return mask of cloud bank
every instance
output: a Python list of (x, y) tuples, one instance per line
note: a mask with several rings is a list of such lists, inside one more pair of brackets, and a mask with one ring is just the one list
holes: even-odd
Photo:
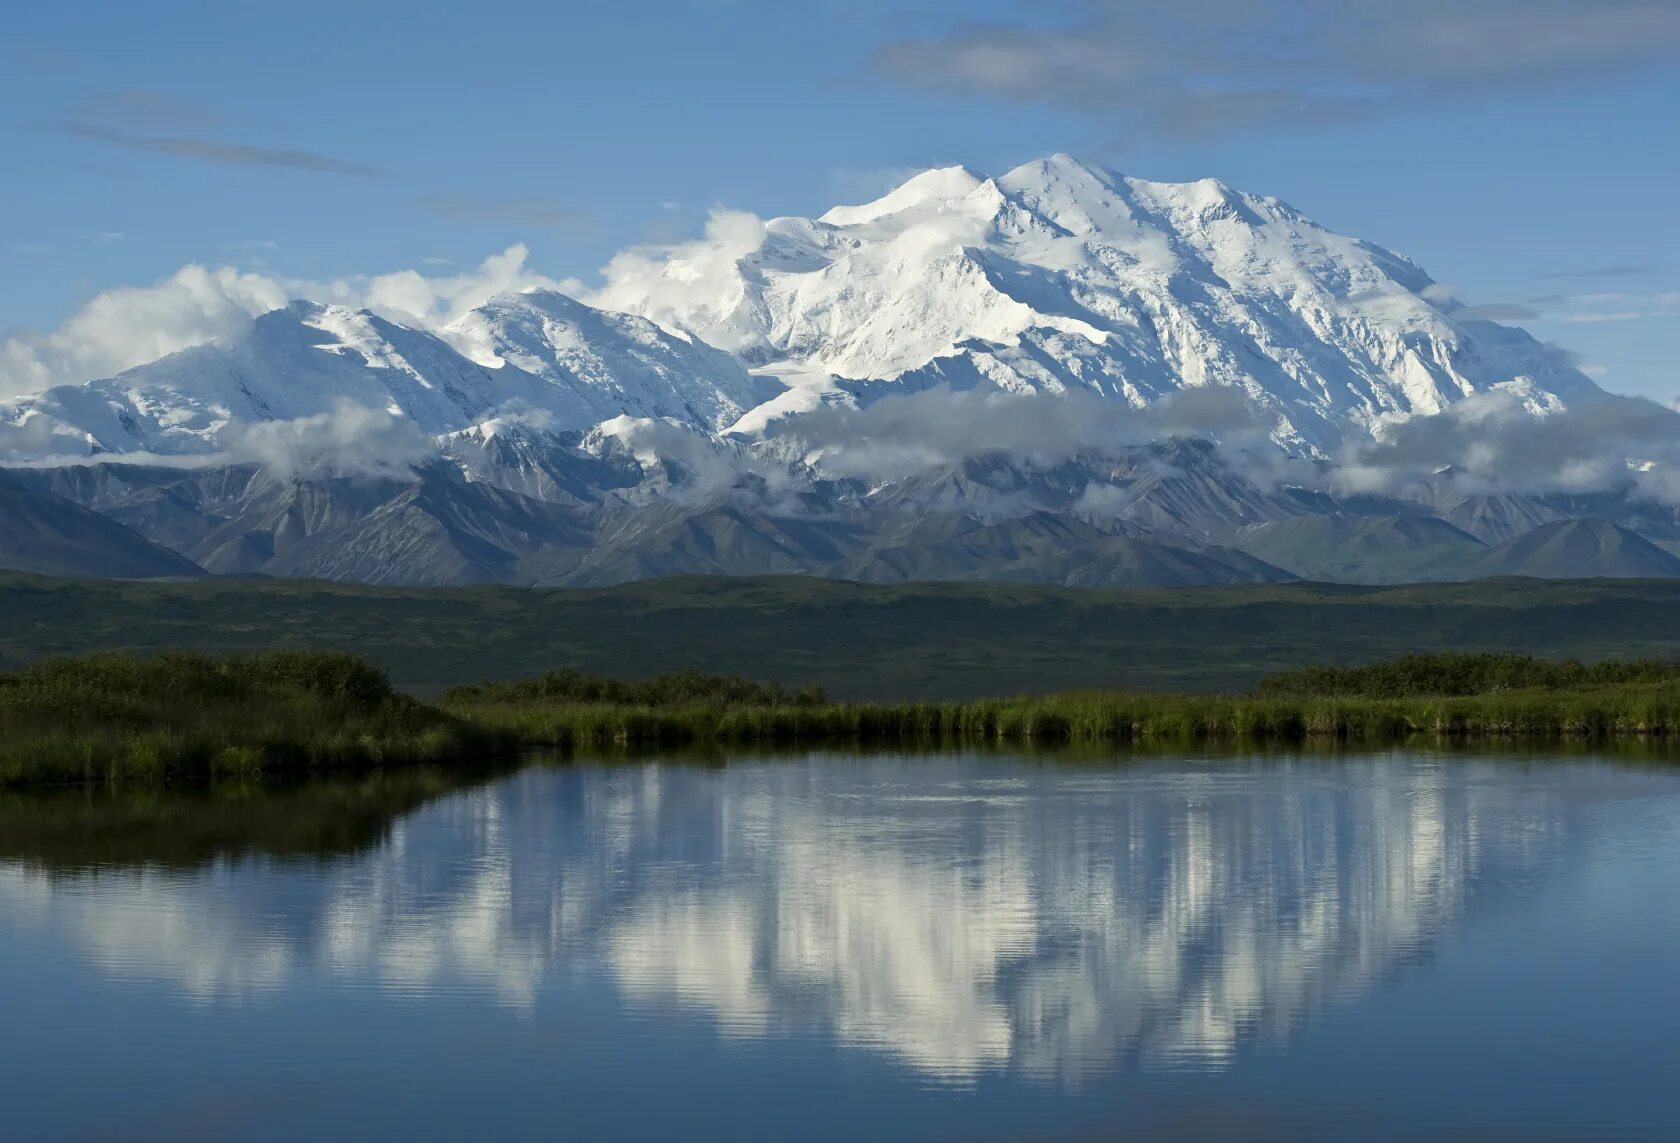
[(339, 475), (370, 476), (401, 475), (436, 454), (436, 444), (411, 420), (345, 401), (327, 413), (292, 420), (234, 423), (222, 431), (217, 440), (223, 451), (217, 462), (257, 462), (281, 480), (308, 470), (326, 468)]
[(77, 383), (116, 373), (198, 344), (234, 335), (256, 315), (286, 305), (289, 293), (282, 281), (224, 266), (213, 268), (191, 264), (151, 286), (116, 288), (102, 292), (51, 334), (19, 334), (0, 342), (0, 397), (36, 393), (58, 384)]
[(795, 455), (818, 471), (834, 476), (881, 480), (898, 479), (989, 453), (1005, 453), (1034, 464), (1051, 465), (1081, 454), (1131, 447), (1171, 438), (1206, 437), (1219, 440), (1228, 455), (1262, 457), (1286, 465), (1289, 459), (1268, 439), (1271, 426), (1260, 410), (1234, 388), (1216, 387), (1185, 389), (1141, 408), (1080, 392), (1020, 395), (989, 387), (960, 391), (939, 387), (916, 393), (884, 397), (860, 409), (830, 405), (774, 424), (770, 437), (781, 455)]
[(1269, 418), (1234, 388), (1182, 390), (1140, 410), (1083, 394), (1020, 395), (994, 390), (952, 392), (943, 388), (883, 399), (862, 409), (830, 407), (775, 425), (768, 440), (770, 454), (797, 459), (827, 476), (891, 482), (947, 467), (977, 456), (1000, 453), (1028, 466), (1051, 466), (1078, 456), (1099, 457), (1174, 438), (1212, 441), (1219, 463), (1262, 488), (1293, 486), (1339, 495), (1413, 495), (1421, 484), (1451, 470), (1455, 487), (1463, 492), (1556, 494), (1623, 493), (1668, 504), (1680, 504), (1680, 412), (1644, 399), (1606, 395), (1598, 401), (1537, 416), (1517, 394), (1499, 391), (1471, 395), (1438, 414), (1380, 423), (1371, 439), (1352, 443), (1326, 463), (1288, 456), (1269, 439)]
[(1626, 490), (1665, 503), (1680, 503), (1680, 413), (1645, 399), (1607, 395), (1598, 401), (1538, 417), (1526, 413), (1518, 397), (1499, 391), (1468, 396), (1435, 415), (1384, 424), (1372, 439), (1347, 446), (1328, 473), (1327, 486), (1338, 492), (1398, 494), (1445, 469), (1453, 470), (1455, 486), (1470, 492), (1527, 492), (1575, 494)]

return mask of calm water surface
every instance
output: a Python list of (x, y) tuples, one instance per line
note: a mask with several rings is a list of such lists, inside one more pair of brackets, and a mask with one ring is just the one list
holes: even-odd
[(419, 777), (246, 796), (12, 797), (0, 807), (0, 1139), (877, 1138), (1034, 1139), (1149, 1138), (1673, 1138), (1680, 1119), (1680, 769), (1588, 758), (1446, 757), (1400, 752), (1380, 756), (1156, 759), (1072, 763), (1020, 757), (804, 755), (714, 763), (543, 766), (453, 789)]

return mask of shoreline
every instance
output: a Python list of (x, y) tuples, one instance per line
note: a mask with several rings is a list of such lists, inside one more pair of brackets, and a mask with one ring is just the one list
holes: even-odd
[(948, 703), (831, 703), (821, 691), (691, 671), (627, 681), (563, 671), (517, 682), (460, 687), (431, 704), (393, 690), (385, 673), (356, 656), (327, 652), (281, 651), (221, 658), (178, 652), (148, 658), (114, 655), (48, 660), (0, 678), (0, 788), (108, 783), (145, 787), (208, 778), (279, 780), (365, 773), (423, 765), (470, 768), (538, 749), (558, 752), (645, 747), (980, 746), (1163, 748), (1208, 745), (1295, 746), (1315, 743), (1376, 747), (1426, 740), (1441, 744), (1664, 742), (1680, 737), (1680, 666), (1652, 660), (1558, 663), (1511, 655), (1417, 656), (1355, 668), (1311, 668), (1269, 677), (1255, 693), (1241, 696), (1092, 691)]

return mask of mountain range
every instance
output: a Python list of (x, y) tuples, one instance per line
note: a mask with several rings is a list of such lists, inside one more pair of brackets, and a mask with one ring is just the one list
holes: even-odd
[(791, 572), (866, 580), (991, 579), (1098, 585), (1228, 584), (1310, 578), (1376, 583), (1505, 575), (1680, 576), (1680, 512), (1630, 486), (1592, 495), (1502, 491), (1447, 468), (1395, 491), (1350, 493), (1322, 477), (1350, 445), (1490, 394), (1535, 419), (1609, 400), (1564, 354), (1460, 304), (1407, 258), (1322, 228), (1284, 203), (1216, 183), (1154, 184), (1058, 155), (989, 179), (956, 167), (920, 174), (877, 201), (812, 218), (718, 219), (704, 241), (615, 258), (602, 287), (577, 298), (547, 289), (499, 294), (445, 322), (304, 300), (258, 315), (238, 333), (103, 378), (0, 401), (0, 567), (130, 577), (253, 574), (399, 583), (603, 584), (666, 574)]

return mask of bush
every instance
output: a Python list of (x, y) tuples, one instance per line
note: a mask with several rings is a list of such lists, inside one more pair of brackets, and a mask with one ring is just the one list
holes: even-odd
[(152, 783), (212, 774), (271, 774), (289, 770), (362, 769), (400, 762), (435, 760), (493, 748), (499, 740), (467, 722), (393, 691), (384, 672), (357, 656), (339, 653), (284, 651), (219, 658), (175, 652), (150, 657), (107, 655), (46, 660), (0, 678), (0, 785), (96, 780)]

